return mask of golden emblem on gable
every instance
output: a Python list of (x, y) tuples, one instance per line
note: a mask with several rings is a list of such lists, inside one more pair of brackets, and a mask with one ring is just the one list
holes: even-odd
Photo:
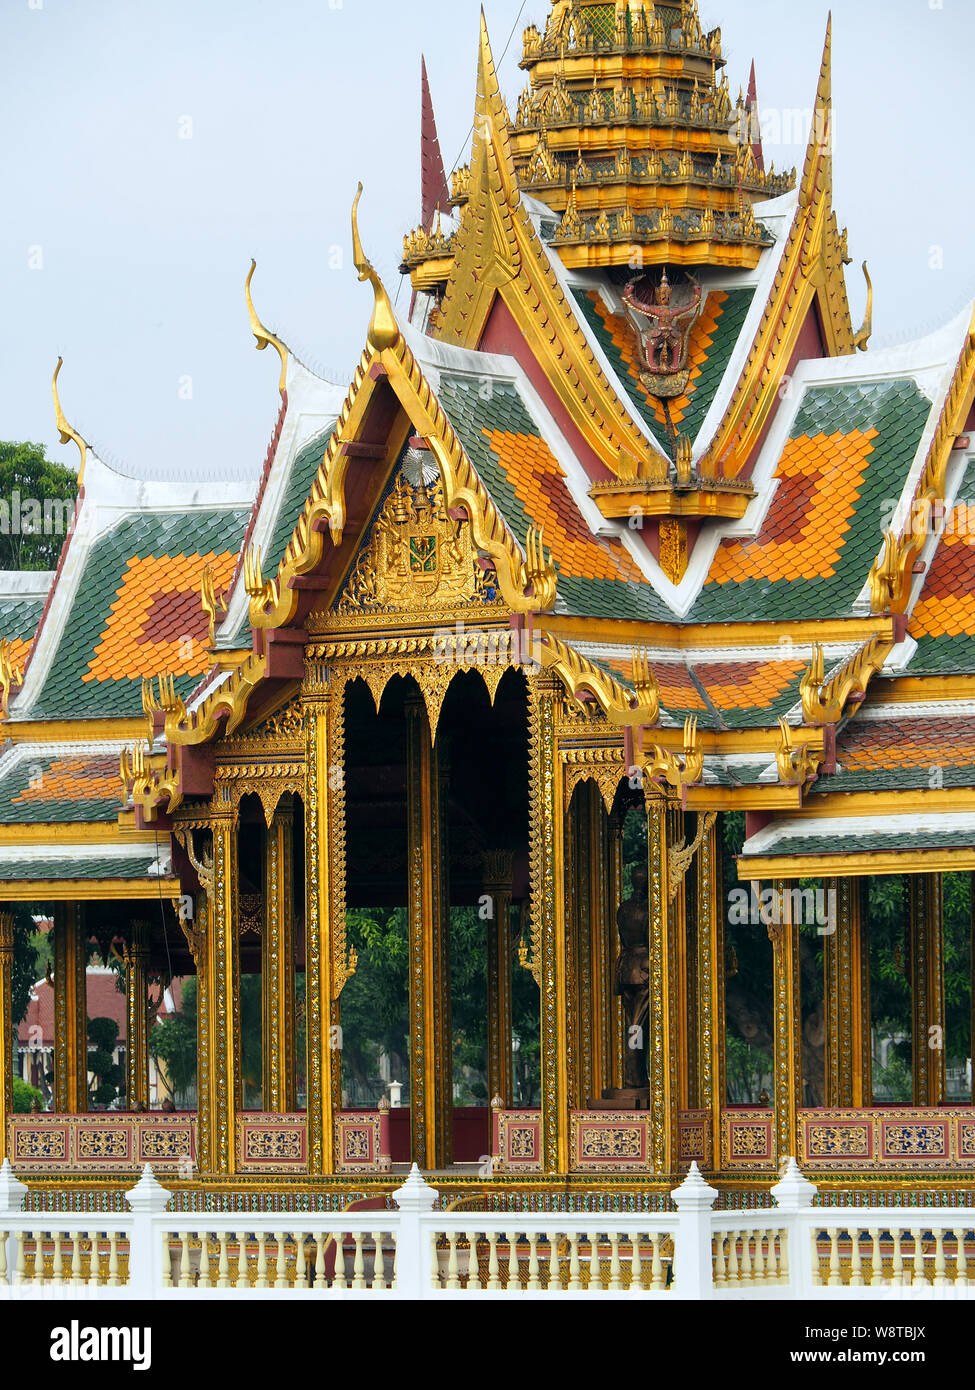
[(427, 608), (446, 609), (469, 603), (492, 603), (498, 599), (495, 569), (482, 567), (468, 520), (451, 518), (446, 509), (439, 471), (420, 465), (410, 469), (410, 458), (385, 502), (367, 545), (361, 553), (338, 610), (342, 615)]

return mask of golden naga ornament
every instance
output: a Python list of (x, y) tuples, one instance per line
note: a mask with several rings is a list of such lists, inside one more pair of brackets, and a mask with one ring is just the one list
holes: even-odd
[(783, 740), (776, 752), (776, 759), (779, 781), (786, 786), (801, 786), (816, 776), (824, 758), (823, 752), (805, 745), (796, 746), (791, 727), (783, 716), (778, 723)]
[(9, 700), (14, 689), (22, 686), (24, 678), (23, 666), (15, 663), (12, 657), (12, 646), (7, 639), (0, 639), (0, 718), (5, 718), (9, 711)]
[(433, 608), (443, 610), (474, 603), (493, 603), (499, 600), (495, 570), (482, 567), (469, 522), (451, 519), (446, 508), (439, 468), (418, 450), (410, 450), (373, 530), (370, 541), (361, 554), (338, 611), (345, 615)]
[(686, 787), (699, 783), (703, 775), (703, 751), (699, 748), (697, 718), (690, 717), (685, 721), (684, 732), (683, 759), (658, 745), (653, 746), (651, 759), (646, 765), (644, 771), (647, 781), (665, 783), (681, 793)]
[(825, 657), (822, 645), (814, 646), (812, 660), (800, 682), (800, 692), (804, 723), (816, 726), (835, 725), (842, 719), (850, 703), (860, 703), (864, 699), (870, 682), (883, 668), (895, 645), (892, 639), (878, 634), (870, 639), (847, 659), (829, 679), (825, 680)]

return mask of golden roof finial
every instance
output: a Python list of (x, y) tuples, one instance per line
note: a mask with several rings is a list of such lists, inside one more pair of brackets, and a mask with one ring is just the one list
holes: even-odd
[(873, 330), (872, 324), (873, 314), (873, 291), (872, 282), (866, 261), (864, 261), (862, 269), (866, 280), (867, 288), (867, 301), (864, 321), (854, 338), (854, 347), (866, 353)]
[(251, 329), (257, 341), (257, 350), (264, 350), (270, 345), (275, 348), (281, 358), (281, 374), (279, 384), (279, 391), (283, 395), (286, 391), (288, 348), (272, 333), (264, 327), (255, 309), (251, 293), (251, 283), (256, 267), (256, 260), (252, 259), (250, 268), (244, 284)]
[(78, 483), (79, 487), (83, 485), (88, 445), (80, 434), (69, 424), (64, 416), (60, 403), (57, 383), (63, 360), (59, 355), (52, 383), (52, 389), (55, 409), (56, 425), (61, 443), (65, 444), (73, 440), (79, 448), (80, 454), (80, 464), (78, 474)]
[(399, 340), (400, 332), (391, 301), (379, 275), (364, 254), (358, 224), (358, 206), (364, 188), (360, 181), (352, 210), (353, 258), (360, 282), (370, 281), (374, 291), (375, 303), (368, 334), (368, 344), (377, 351), (381, 352), (393, 346)]

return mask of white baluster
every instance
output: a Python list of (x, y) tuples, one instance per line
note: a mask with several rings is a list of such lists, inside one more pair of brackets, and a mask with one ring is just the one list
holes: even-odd
[(830, 1252), (828, 1286), (842, 1286), (842, 1282), (839, 1249), (839, 1230), (835, 1227), (829, 1229), (830, 1247)]
[(465, 1234), (469, 1247), (467, 1290), (478, 1290), (482, 1287), (479, 1275), (477, 1256), (477, 1246), (478, 1232), (467, 1232)]
[(664, 1289), (666, 1285), (663, 1263), (661, 1257), (661, 1250), (664, 1237), (656, 1233), (650, 1233), (652, 1255), (651, 1276), (651, 1290)]
[(620, 1242), (618, 1233), (613, 1231), (609, 1233), (610, 1249), (610, 1261), (608, 1290), (617, 1291), (623, 1288), (621, 1276), (620, 1253)]
[(913, 1284), (924, 1285), (928, 1283), (925, 1272), (922, 1233), (919, 1228), (911, 1228), (911, 1234), (914, 1245)]
[[(54, 1231), (53, 1236), (54, 1244), (52, 1266), (52, 1283), (59, 1284), (64, 1283), (64, 1276), (62, 1246), (62, 1237), (60, 1231)], [(35, 1255), (35, 1268), (37, 1258)]]
[(891, 1232), (893, 1243), (892, 1280), (893, 1286), (903, 1286), (905, 1282), (902, 1246), (902, 1237), (903, 1233), (900, 1228), (896, 1227)]
[(539, 1277), (538, 1236), (535, 1231), (528, 1232), (529, 1250), (528, 1275), (527, 1289), (532, 1291), (541, 1289), (542, 1285)]
[(345, 1250), (344, 1246), (345, 1232), (336, 1232), (333, 1237), (335, 1245), (335, 1274), (332, 1286), (333, 1291), (348, 1289), (345, 1267)]
[(869, 1287), (879, 1287), (883, 1284), (882, 1271), (882, 1261), (880, 1243), (880, 1229), (875, 1226), (867, 1230), (871, 1240), (871, 1265)]
[(520, 1290), (518, 1247), (518, 1232), (507, 1232), (507, 1236), (509, 1249), (506, 1288), (510, 1290)]
[(599, 1232), (592, 1232), (587, 1235), (590, 1243), (590, 1255), (588, 1273), (588, 1287), (590, 1291), (597, 1288), (602, 1290), (602, 1283), (599, 1259)]
[(81, 1232), (75, 1232), (72, 1238), (71, 1273), (70, 1284), (76, 1287), (83, 1285), (82, 1270), (82, 1245), (83, 1237)]
[(967, 1250), (966, 1245), (967, 1231), (964, 1226), (956, 1232), (957, 1251), (956, 1260), (956, 1285), (966, 1287), (969, 1283)]
[(779, 1243), (779, 1283), (788, 1286), (790, 1277), (789, 1264), (789, 1249), (788, 1244), (789, 1238), (787, 1229), (783, 1228), (778, 1231)]
[(181, 1237), (180, 1260), (180, 1274), (178, 1286), (182, 1288), (189, 1288), (193, 1286), (193, 1281), (191, 1272), (190, 1249), (190, 1237), (188, 1232), (184, 1231)]
[(277, 1247), (277, 1255), (274, 1281), (272, 1287), (283, 1288), (288, 1287), (287, 1270), (287, 1245), (285, 1232), (279, 1232), (274, 1234)]
[(315, 1271), (313, 1283), (313, 1289), (323, 1289), (327, 1287), (327, 1282), (325, 1270), (325, 1243), (327, 1238), (325, 1233), (317, 1233), (314, 1237), (316, 1246), (315, 1255)]
[(724, 1287), (727, 1283), (727, 1272), (724, 1248), (727, 1237), (724, 1233), (719, 1232), (712, 1237), (712, 1259), (714, 1275), (714, 1282), (716, 1287)]
[(307, 1288), (307, 1268), (305, 1244), (307, 1235), (303, 1232), (295, 1232), (296, 1251), (295, 1272), (295, 1288)]
[(936, 1244), (935, 1249), (935, 1264), (934, 1287), (946, 1287), (949, 1282), (946, 1276), (946, 1267), (944, 1243), (944, 1229), (939, 1227), (934, 1231)]
[[(353, 1237), (354, 1241), (353, 1276), (351, 1287), (355, 1289), (365, 1289), (367, 1286), (365, 1278), (364, 1237), (363, 1232), (356, 1232)], [(439, 1277), (437, 1261), (435, 1254), (434, 1271), (437, 1276), (437, 1287), (439, 1287)]]
[(256, 1232), (258, 1252), (257, 1257), (257, 1276), (254, 1287), (263, 1289), (268, 1287), (267, 1273), (268, 1269), (267, 1254), (267, 1240), (266, 1233), (263, 1230)]
[(171, 1242), (174, 1237), (171, 1233), (163, 1232), (162, 1263), (162, 1286), (166, 1288), (173, 1288)]
[(768, 1246), (768, 1253), (765, 1274), (766, 1281), (777, 1284), (779, 1275), (778, 1264), (778, 1249), (777, 1245), (778, 1231), (770, 1228), (767, 1232)]
[(760, 1282), (764, 1282), (765, 1274), (765, 1262), (763, 1253), (763, 1249), (765, 1234), (761, 1229), (756, 1232), (756, 1247), (752, 1275), (753, 1281)]
[(238, 1253), (236, 1278), (233, 1287), (243, 1289), (250, 1287), (247, 1253), (247, 1230), (234, 1233), (238, 1244)]
[(6, 1247), (9, 1232), (0, 1229), (0, 1285), (6, 1285), (11, 1282), (8, 1278)]
[(861, 1287), (865, 1285), (862, 1274), (862, 1265), (860, 1247), (860, 1230), (857, 1226), (849, 1232), (852, 1241), (851, 1254), (851, 1270), (850, 1287)]
[(748, 1229), (741, 1232), (742, 1244), (742, 1253), (740, 1271), (742, 1281), (751, 1282), (753, 1277), (753, 1268), (751, 1254), (751, 1233)]
[(736, 1284), (739, 1280), (738, 1239), (740, 1234), (736, 1231), (731, 1231), (729, 1235), (728, 1270), (728, 1284)]
[(460, 1273), (457, 1247), (458, 1243), (457, 1233), (451, 1230), (447, 1235), (449, 1249), (446, 1288), (450, 1290), (457, 1290), (461, 1288)]
[[(385, 1290), (386, 1286), (384, 1253), (383, 1248), (384, 1232), (372, 1232), (372, 1239), (374, 1243), (374, 1257), (372, 1287), (375, 1290)], [(456, 1287), (460, 1287), (459, 1278)]]
[(22, 1231), (15, 1233), (16, 1251), (14, 1278), (14, 1284), (21, 1285), (26, 1283), (26, 1237), (28, 1233)]
[(226, 1231), (219, 1231), (218, 1236), (218, 1273), (217, 1288), (230, 1288), (228, 1249), (228, 1236)]
[(643, 1289), (643, 1266), (640, 1245), (640, 1233), (634, 1233), (631, 1239), (630, 1282), (630, 1289)]
[(502, 1286), (500, 1279), (500, 1274), (497, 1251), (498, 1237), (497, 1232), (490, 1230), (487, 1234), (489, 1245), (488, 1279), (486, 1287), (489, 1290), (500, 1290)]
[(201, 1247), (199, 1271), (197, 1286), (203, 1288), (211, 1288), (209, 1240), (209, 1233), (204, 1231), (200, 1234)]
[(573, 1232), (568, 1235), (569, 1245), (569, 1279), (567, 1287), (569, 1291), (581, 1290), (582, 1286), (580, 1276), (581, 1272), (579, 1256), (579, 1239), (577, 1233)]
[(549, 1252), (547, 1288), (557, 1290), (561, 1290), (561, 1282), (560, 1263), (558, 1250), (559, 1244), (559, 1235), (552, 1231), (549, 1235)]

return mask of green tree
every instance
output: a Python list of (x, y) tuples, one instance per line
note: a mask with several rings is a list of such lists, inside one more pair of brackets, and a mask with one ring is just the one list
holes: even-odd
[(90, 1092), (91, 1101), (100, 1106), (107, 1106), (124, 1093), (124, 1071), (115, 1061), (114, 1054), (118, 1044), (119, 1026), (115, 1020), (103, 1017), (88, 1018), (87, 1027), (88, 1040), (90, 1044), (87, 1062), (88, 1070), (93, 1076)]
[(26, 1114), (31, 1112), (35, 1105), (38, 1110), (43, 1109), (44, 1099), (40, 1091), (31, 1086), (16, 1075), (13, 1079), (13, 1114)]
[(155, 1023), (149, 1033), (149, 1050), (158, 1065), (162, 1065), (173, 1091), (178, 1108), (189, 1108), (195, 1097), (197, 1069), (197, 981), (193, 976), (182, 981), (180, 1012)]
[(56, 567), (64, 539), (70, 526), (78, 489), (76, 476), (57, 462), (47, 459), (44, 445), (25, 442), (0, 442), (0, 570), (50, 570)]

